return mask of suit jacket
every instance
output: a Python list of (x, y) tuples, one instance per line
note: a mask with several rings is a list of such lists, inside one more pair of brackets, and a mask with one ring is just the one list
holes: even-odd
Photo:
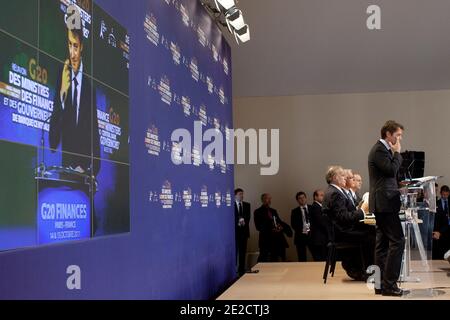
[(328, 237), (327, 230), (326, 221), (324, 220), (322, 208), (316, 201), (311, 206), (310, 214), (311, 232), (311, 244), (316, 245), (327, 245), (327, 235)]
[[(440, 198), (437, 202), (437, 208), (436, 212), (435, 217), (434, 231), (436, 231), (440, 232), (443, 237), (446, 237), (448, 233), (450, 230), (448, 216), (449, 218), (449, 212), (445, 212), (442, 205), (441, 199)], [(449, 200), (449, 206), (450, 204), (450, 198)]]
[(362, 199), (363, 200), (360, 194), (359, 193), (355, 193), (356, 195), (356, 199), (354, 199), (356, 207), (357, 206), (361, 203)]
[[(236, 237), (238, 236), (242, 236), (245, 238), (249, 238), (250, 236), (249, 226), (250, 220), (250, 203), (242, 201), (242, 216), (239, 216), (239, 211), (236, 202), (234, 202), (235, 216), (235, 223)], [(244, 218), (245, 222), (245, 226), (241, 227), (237, 225), (241, 217)]]
[(342, 233), (351, 232), (353, 231), (355, 226), (364, 218), (364, 213), (361, 209), (349, 210), (349, 201), (347, 197), (339, 190), (335, 187), (330, 184), (325, 194), (322, 210), (327, 215), (335, 227), (335, 230)]
[[(357, 208), (358, 203), (355, 201), (351, 193), (351, 191), (349, 194), (345, 194), (347, 206), (349, 211), (355, 211)], [(344, 190), (344, 192), (350, 192), (345, 190)]]
[(368, 157), (368, 165), (370, 181), (370, 193), (369, 202), (370, 212), (375, 213), (398, 213), (401, 207), (400, 194), (397, 181), (397, 175), (402, 163), (402, 158), (400, 153), (392, 154), (379, 140), (371, 150)]
[[(254, 211), (254, 216), (255, 226), (259, 233), (259, 248), (262, 250), (268, 250), (280, 248), (287, 248), (289, 247), (286, 239), (284, 235), (285, 233), (288, 237), (292, 237), (292, 231), (290, 227), (284, 222), (280, 218), (276, 210), (272, 208), (267, 208), (262, 206)], [(283, 232), (273, 232), (274, 226), (274, 220), (269, 215), (269, 211), (275, 219), (277, 223), (283, 226)]]
[[(56, 150), (60, 144), (63, 152), (62, 161), (62, 166), (75, 168), (78, 166), (82, 167), (85, 171), (91, 170), (96, 176), (100, 168), (100, 161), (96, 160), (92, 165), (91, 157), (100, 158), (100, 144), (97, 113), (96, 108), (92, 106), (92, 86), (89, 78), (83, 74), (82, 78), (79, 107), (78, 124), (76, 121), (76, 110), (72, 102), (72, 87), (69, 88), (67, 97), (63, 109), (59, 93), (61, 88), (61, 75), (63, 71), (62, 68), (58, 74), (58, 79), (54, 101), (54, 107), (50, 121), (50, 131), (49, 135), (50, 147)], [(71, 155), (64, 152), (74, 153), (82, 156)]]
[[(294, 242), (295, 246), (301, 242), (303, 234), (303, 222), (302, 213), (300, 207), (297, 207), (291, 211), (291, 226), (294, 231), (295, 231)], [(311, 221), (310, 217), (311, 211), (311, 206), (307, 204), (308, 211), (306, 217), (307, 222)]]

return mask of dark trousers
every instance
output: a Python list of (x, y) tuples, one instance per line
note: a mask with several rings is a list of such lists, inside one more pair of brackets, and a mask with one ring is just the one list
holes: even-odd
[(444, 259), (444, 256), (447, 251), (450, 250), (450, 245), (449, 236), (445, 234), (441, 234), (441, 238), (438, 240), (433, 239), (432, 246), (432, 259), (435, 260), (440, 260)]
[(246, 262), (247, 244), (247, 240), (248, 240), (246, 236), (240, 235), (242, 236), (237, 237), (236, 242), (236, 261), (239, 275), (243, 275), (246, 271)]
[(285, 248), (260, 248), (260, 254), (258, 258), (258, 262), (285, 262), (286, 260), (286, 253)]
[(298, 258), (299, 263), (300, 262), (306, 262), (307, 260), (307, 248), (309, 244), (309, 236), (304, 234), (297, 234), (296, 237), (296, 246)]
[(357, 245), (357, 247), (338, 250), (338, 257), (342, 262), (342, 267), (351, 278), (358, 281), (364, 281), (367, 279), (366, 268), (374, 263), (376, 235), (375, 232), (375, 228), (370, 226), (358, 223), (351, 228), (345, 232), (336, 232), (336, 243), (347, 243)]
[(400, 219), (398, 213), (376, 213), (376, 237), (375, 260), (375, 264), (380, 267), (381, 272), (382, 288), (389, 289), (395, 287), (400, 275), (402, 258), (405, 245), (404, 235)]

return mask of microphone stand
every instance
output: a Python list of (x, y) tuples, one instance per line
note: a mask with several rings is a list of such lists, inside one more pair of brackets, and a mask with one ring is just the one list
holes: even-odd
[(50, 115), (43, 123), (41, 130), (41, 133), (40, 146), (42, 150), (42, 160), (37, 169), (37, 174), (41, 177), (45, 177), (46, 172), (45, 157), (45, 125), (48, 124), (51, 119), (52, 115)]
[(413, 159), (413, 160), (409, 166), (408, 166), (407, 170), (410, 180), (412, 180), (412, 176), (410, 170), (412, 166), (415, 162), (415, 159)]

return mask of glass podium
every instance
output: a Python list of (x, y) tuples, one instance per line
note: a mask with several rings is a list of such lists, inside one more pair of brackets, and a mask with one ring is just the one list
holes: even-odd
[[(401, 207), (400, 216), (405, 237), (405, 246), (400, 275), (399, 282), (404, 283), (419, 283), (421, 282), (432, 283), (433, 273), (430, 266), (430, 262), (432, 259), (432, 238), (436, 209), (436, 190), (435, 186), (436, 182), (440, 177), (436, 176), (432, 176), (414, 179), (410, 179), (402, 181), (400, 190), (401, 196)], [(429, 289), (422, 289), (410, 290), (410, 293), (405, 297), (410, 298), (430, 297), (440, 295), (439, 290)]]

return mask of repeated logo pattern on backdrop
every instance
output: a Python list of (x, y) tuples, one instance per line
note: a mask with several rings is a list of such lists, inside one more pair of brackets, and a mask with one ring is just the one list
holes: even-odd
[[(232, 185), (221, 185), (213, 182), (217, 175), (232, 175), (232, 166), (226, 164), (224, 160), (216, 162), (212, 156), (203, 161), (202, 147), (193, 143), (191, 152), (192, 164), (178, 166), (172, 163), (171, 158), (181, 159), (181, 148), (177, 143), (171, 141), (171, 132), (178, 128), (185, 128), (194, 133), (194, 121), (201, 121), (203, 131), (213, 128), (221, 132), (224, 138), (230, 140), (231, 98), (231, 72), (230, 67), (231, 57), (229, 47), (223, 44), (222, 36), (217, 32), (217, 27), (201, 15), (194, 14), (199, 4), (194, 1), (157, 1), (149, 5), (142, 23), (142, 28), (149, 60), (144, 67), (145, 94), (148, 124), (143, 130), (143, 144), (146, 148), (148, 161), (157, 165), (166, 164), (169, 171), (159, 177), (159, 183), (148, 189), (148, 200), (152, 205), (167, 209), (172, 209), (177, 206), (182, 206), (186, 209), (196, 208), (231, 207)], [(202, 177), (204, 181), (196, 185), (195, 180), (187, 181), (177, 178), (177, 173), (184, 173)], [(169, 11), (178, 18), (168, 22), (165, 13)], [(156, 57), (164, 61), (156, 66), (150, 62)], [(185, 193), (189, 188), (191, 197), (189, 202), (185, 202)]]

